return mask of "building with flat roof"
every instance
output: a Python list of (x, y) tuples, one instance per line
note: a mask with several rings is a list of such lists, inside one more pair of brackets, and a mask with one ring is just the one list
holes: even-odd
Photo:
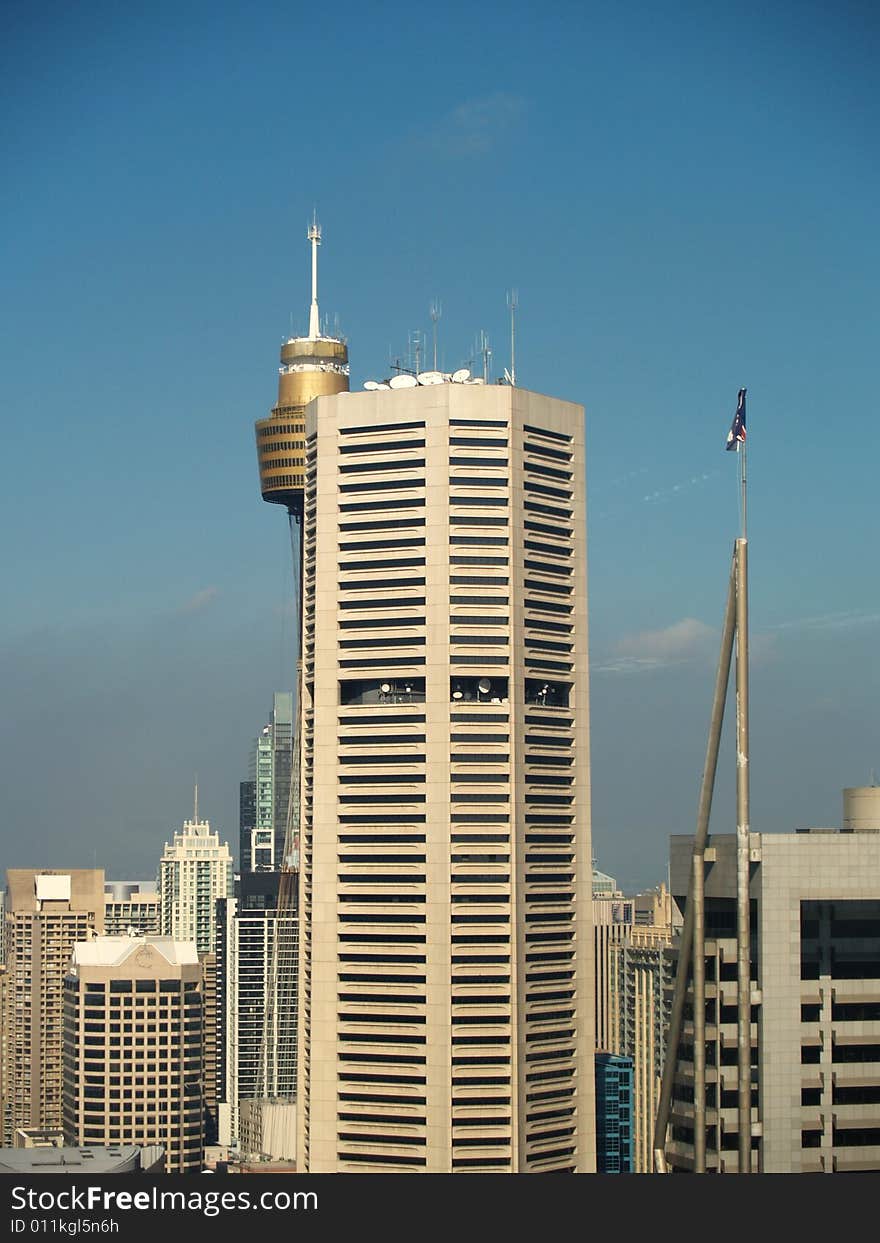
[(0, 995), (3, 999), (1, 1055), (5, 1054), (5, 1065), (0, 1070), (0, 1135), (3, 1145), (11, 1146), (17, 1128), (59, 1129), (62, 1123), (62, 1069), (63, 983), (74, 945), (104, 932), (104, 874), (102, 870), (10, 869), (7, 873), (5, 915), (6, 977)]
[(249, 779), (240, 785), (240, 872), (280, 871), (283, 860), (291, 781), (293, 728), (293, 696), (291, 692), (275, 692), (269, 720), (254, 740), (250, 756)]
[(507, 385), (487, 385), (460, 372), (457, 379), (401, 377), (370, 392), (320, 397), (305, 409), (304, 579), (302, 737), (300, 1028), (297, 1167), (305, 1172), (594, 1172), (595, 1145), (584, 427), (583, 407)]
[(158, 936), (161, 932), (160, 898), (157, 881), (105, 881), (105, 936), (127, 935), (131, 930), (135, 935), (148, 936)]
[[(880, 1171), (880, 787), (845, 789), (843, 828), (774, 834), (750, 834), (751, 1169), (756, 1173)], [(736, 838), (712, 835), (705, 852), (705, 1098), (706, 1170), (719, 1173), (738, 1172), (737, 958), (736, 948)], [(673, 1171), (694, 1169), (694, 1016), (690, 989), (677, 1054), (666, 1162)], [(686, 906), (693, 838), (671, 838), (671, 885), (677, 904)]]
[(197, 1172), (201, 1169), (203, 1144), (203, 1004), (202, 971), (194, 944), (166, 938), (101, 937), (76, 945), (65, 982), (63, 1130), (69, 1145), (159, 1145), (165, 1150), (165, 1173)]

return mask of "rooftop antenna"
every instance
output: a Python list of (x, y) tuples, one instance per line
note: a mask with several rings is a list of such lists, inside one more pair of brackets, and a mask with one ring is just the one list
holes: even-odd
[(509, 374), (509, 382), (511, 386), (516, 386), (515, 351), (515, 315), (518, 305), (518, 291), (512, 288), (507, 295), (507, 304), (510, 311), (511, 335), (511, 362)]
[(420, 330), (415, 330), (410, 336), (409, 344), (410, 352), (409, 359), (411, 363), (414, 355), (415, 364), (413, 373), (418, 374), (421, 370), (421, 342), (422, 335)]
[(430, 307), (430, 315), (433, 326), (433, 369), (437, 372), (438, 364), (438, 330), (437, 325), (442, 313), (442, 306), (439, 300), (432, 300)]
[(315, 209), (312, 222), (308, 228), (307, 236), (312, 248), (312, 293), (309, 324), (309, 339), (314, 340), (321, 338), (317, 293), (317, 249), (321, 242), (321, 228), (318, 222)]
[(194, 822), (197, 826), (198, 822), (198, 776), (196, 772), (194, 775)]
[(489, 343), (488, 335), (481, 329), (480, 338), (480, 350), (483, 360), (483, 375), (484, 383), (488, 383), (489, 377), (489, 363), (492, 353)]

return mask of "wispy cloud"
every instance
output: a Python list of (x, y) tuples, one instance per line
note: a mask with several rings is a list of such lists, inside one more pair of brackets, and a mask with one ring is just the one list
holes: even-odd
[(650, 492), (641, 498), (643, 503), (653, 503), (670, 499), (691, 488), (702, 484), (719, 474), (718, 469), (709, 471), (698, 473), (667, 487)]
[(872, 626), (880, 622), (880, 612), (864, 610), (849, 610), (790, 620), (775, 624), (766, 628), (768, 631), (837, 632)]
[(180, 614), (188, 615), (201, 611), (211, 605), (220, 592), (216, 586), (209, 586), (198, 591), (185, 601), (176, 611)]
[(632, 674), (646, 672), (674, 664), (679, 664), (704, 657), (716, 639), (716, 630), (695, 618), (684, 618), (666, 627), (643, 631), (621, 638), (614, 646), (610, 655), (593, 666), (593, 672), (600, 673)]
[(437, 154), (453, 158), (483, 155), (522, 117), (526, 109), (526, 100), (520, 96), (500, 91), (461, 103), (440, 119), (430, 136), (431, 146)]

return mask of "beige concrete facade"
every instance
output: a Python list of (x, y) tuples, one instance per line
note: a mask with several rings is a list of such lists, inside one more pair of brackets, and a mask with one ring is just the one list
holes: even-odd
[[(825, 829), (793, 834), (751, 834), (752, 967), (752, 1167), (755, 1172), (782, 1173), (880, 1170), (880, 834)], [(712, 837), (706, 853), (706, 1017), (707, 1171), (737, 1172), (736, 953), (735, 924), (736, 865), (734, 836)], [(674, 1092), (667, 1160), (672, 1168), (687, 1170), (693, 1167), (693, 1021), (686, 1006)], [(671, 882), (676, 899), (684, 903), (691, 864), (692, 839), (672, 837)]]
[(583, 408), (512, 387), (448, 384), (322, 398), (306, 407), (302, 749), (301, 987), (297, 1166), (302, 1171), (462, 1172), (593, 1171), (595, 1154), (584, 429)]
[(203, 1145), (203, 976), (194, 945), (166, 938), (102, 937), (76, 947), (65, 985), (64, 1051), (65, 1055), (63, 1126), (67, 1143), (73, 1145), (158, 1145), (165, 1149), (165, 1173), (192, 1173), (201, 1170)]
[(102, 870), (79, 870), (65, 871), (12, 869), (7, 872), (5, 927), (7, 974), (3, 1020), (6, 1068), (0, 1076), (2, 1143), (10, 1147), (14, 1133), (19, 1127), (60, 1128), (62, 1119), (62, 1057), (63, 983), (75, 943), (103, 933), (104, 905), (104, 874)]
[(159, 869), (159, 883), (162, 936), (195, 943), (200, 954), (213, 952), (215, 945), (216, 899), (231, 896), (233, 889), (233, 859), (227, 842), (221, 843), (217, 832), (211, 830), (209, 822), (197, 819), (197, 812), (193, 820), (185, 820), (181, 831), (175, 832), (172, 843), (166, 843)]

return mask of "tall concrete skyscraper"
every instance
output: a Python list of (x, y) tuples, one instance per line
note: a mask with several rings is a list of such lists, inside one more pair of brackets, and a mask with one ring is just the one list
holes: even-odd
[(302, 836), (298, 1167), (303, 1171), (488, 1172), (594, 1171), (595, 1149), (584, 418), (582, 407), (507, 385), (485, 385), (459, 373), (455, 381), (418, 384), (413, 376), (365, 393), (321, 397), (305, 410), (304, 619), (302, 694)]
[(178, 941), (191, 941), (196, 945), (200, 955), (213, 952), (215, 935), (215, 906), (217, 898), (231, 896), (233, 889), (233, 860), (228, 844), (220, 842), (218, 834), (211, 830), (209, 822), (198, 818), (197, 799), (193, 819), (184, 821), (182, 830), (174, 834), (173, 843), (166, 843), (159, 869), (162, 935)]
[(270, 719), (254, 740), (251, 752), (249, 778), (240, 786), (240, 869), (242, 873), (264, 871), (280, 871), (282, 866), (287, 820), (291, 778), (293, 735), (293, 695), (289, 692), (275, 692)]
[(104, 932), (104, 874), (102, 870), (45, 871), (13, 868), (7, 872), (5, 931), (7, 977), (2, 1022), (6, 1061), (5, 1071), (0, 1073), (2, 1144), (11, 1146), (15, 1129), (25, 1127), (60, 1130), (62, 1118), (62, 1054), (63, 986), (74, 945)]

